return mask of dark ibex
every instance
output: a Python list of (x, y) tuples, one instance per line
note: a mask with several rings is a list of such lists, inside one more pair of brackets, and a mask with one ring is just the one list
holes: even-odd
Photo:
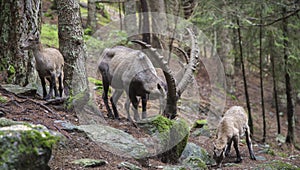
[[(113, 116), (112, 112), (108, 104), (108, 96), (107, 96), (109, 85), (111, 85), (115, 90), (111, 99), (112, 106), (115, 118), (119, 118), (118, 112), (116, 107), (116, 103), (123, 91), (125, 90), (129, 99), (126, 103), (125, 107), (128, 114), (128, 118), (130, 121), (129, 110), (130, 101), (133, 105), (134, 109), (134, 117), (136, 121), (140, 118), (137, 111), (138, 101), (136, 97), (139, 96), (142, 98), (142, 109), (143, 111), (142, 118), (146, 118), (146, 105), (147, 99), (153, 99), (160, 98), (160, 112), (162, 112), (165, 108), (164, 113), (172, 112), (166, 117), (174, 118), (176, 114), (176, 102), (192, 78), (192, 73), (195, 69), (197, 61), (197, 47), (192, 32), (189, 30), (193, 44), (191, 54), (190, 61), (183, 77), (176, 83), (173, 74), (163, 56), (158, 53), (156, 49), (152, 48), (150, 45), (140, 41), (132, 41), (150, 49), (151, 54), (159, 64), (159, 66), (163, 71), (167, 82), (167, 86), (157, 75), (155, 69), (150, 60), (141, 50), (134, 50), (126, 47), (120, 46), (115, 47), (104, 50), (98, 68), (102, 76), (104, 90), (102, 98), (103, 98), (109, 117)], [(166, 94), (168, 96), (167, 104), (165, 102)], [(169, 90), (167, 94), (165, 89)]]
[[(146, 118), (146, 109), (147, 99), (159, 99), (161, 104), (164, 103), (166, 95), (166, 86), (164, 82), (158, 77), (155, 69), (148, 57), (144, 53), (139, 50), (135, 50), (125, 47), (121, 46), (117, 46), (112, 48), (108, 48), (104, 50), (101, 56), (101, 60), (98, 66), (98, 70), (99, 70), (102, 76), (103, 86), (104, 91), (102, 97), (104, 101), (109, 117), (114, 117), (108, 103), (108, 89), (110, 84), (115, 90), (110, 100), (111, 101), (115, 119), (120, 117), (119, 116), (116, 106), (116, 104), (124, 89), (128, 97), (125, 107), (128, 115), (128, 119), (131, 120), (129, 112), (130, 101), (133, 105), (134, 109), (134, 119), (139, 121), (139, 115), (137, 110), (138, 105), (138, 101), (137, 96), (140, 96), (142, 99), (142, 118)], [(164, 108), (163, 104), (162, 104), (160, 109), (162, 112)]]
[(248, 123), (248, 119), (247, 115), (245, 111), (242, 107), (238, 106), (234, 106), (227, 110), (219, 124), (217, 129), (216, 138), (214, 144), (214, 148), (213, 152), (214, 152), (213, 158), (215, 159), (218, 166), (220, 167), (224, 159), (229, 153), (231, 149), (231, 148), (232, 141), (236, 152), (236, 156), (237, 156), (236, 162), (241, 162), (242, 160), (238, 147), (240, 138), (243, 134), (246, 134), (246, 141), (250, 155), (251, 160), (256, 160), (252, 147), (249, 130)]
[[(43, 89), (43, 98), (46, 100), (52, 98), (53, 93), (53, 89), (55, 93), (55, 97), (59, 97), (58, 96), (62, 97), (63, 89), (63, 78), (64, 74), (63, 71), (64, 63), (64, 59), (62, 55), (59, 51), (59, 50), (52, 48), (43, 48), (41, 43), (39, 40), (39, 34), (40, 33), (36, 32), (26, 38), (21, 47), (21, 49), (26, 50), (32, 50), (36, 63), (36, 67), (38, 74), (40, 78)], [(50, 85), (50, 89), (48, 95), (46, 89), (46, 84), (45, 79), (49, 81)], [(56, 86), (56, 81), (58, 78), (59, 86), (59, 95)]]

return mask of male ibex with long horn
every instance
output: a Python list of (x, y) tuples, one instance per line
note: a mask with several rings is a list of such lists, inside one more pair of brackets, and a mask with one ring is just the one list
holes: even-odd
[[(137, 111), (138, 101), (136, 97), (139, 96), (142, 98), (142, 118), (146, 118), (146, 104), (148, 99), (160, 99), (160, 111), (161, 113), (163, 108), (165, 115), (170, 118), (174, 118), (176, 115), (176, 102), (184, 90), (190, 82), (192, 78), (192, 74), (198, 62), (198, 50), (194, 35), (191, 30), (188, 29), (192, 41), (191, 56), (189, 57), (190, 61), (185, 69), (183, 77), (176, 83), (172, 72), (163, 56), (158, 53), (156, 49), (152, 48), (150, 45), (138, 40), (132, 42), (137, 43), (149, 49), (151, 54), (157, 62), (164, 73), (167, 84), (162, 81), (157, 75), (154, 67), (150, 60), (146, 55), (146, 54), (139, 50), (135, 50), (121, 46), (105, 49), (102, 54), (98, 69), (102, 76), (104, 90), (102, 98), (103, 98), (109, 117), (114, 117), (108, 103), (108, 89), (110, 84), (115, 90), (110, 100), (111, 101), (115, 118), (119, 118), (119, 115), (116, 106), (117, 101), (124, 90), (126, 91), (128, 98), (125, 107), (128, 115), (128, 119), (130, 120), (129, 109), (130, 101), (133, 105), (134, 115), (135, 120), (140, 119)], [(167, 95), (167, 102), (165, 99)]]

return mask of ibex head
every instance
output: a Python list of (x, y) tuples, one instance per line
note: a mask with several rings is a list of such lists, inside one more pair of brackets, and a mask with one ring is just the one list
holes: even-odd
[(39, 31), (35, 31), (31, 33), (23, 40), (23, 41), (21, 45), (21, 49), (26, 50), (32, 49), (38, 47), (40, 44), (39, 38), (40, 36)]
[(213, 143), (214, 147), (213, 152), (213, 158), (216, 162), (218, 167), (220, 167), (225, 157), (225, 151), (227, 147), (227, 144), (225, 143), (220, 143), (220, 141), (216, 141), (216, 143)]

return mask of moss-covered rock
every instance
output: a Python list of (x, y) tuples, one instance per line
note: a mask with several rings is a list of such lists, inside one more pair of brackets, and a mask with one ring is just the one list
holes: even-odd
[(52, 147), (55, 143), (59, 141), (60, 137), (55, 133), (50, 131), (45, 127), (41, 125), (33, 125), (26, 123), (18, 122), (14, 122), (4, 118), (0, 118), (0, 153), (1, 157), (0, 162), (0, 169), (49, 169), (47, 164), (51, 156)]
[(101, 160), (85, 158), (86, 159), (80, 159), (72, 161), (72, 163), (82, 165), (80, 166), (87, 167), (95, 167), (102, 166), (108, 164), (108, 162), (104, 160)]
[(182, 162), (186, 162), (187, 159), (189, 159), (189, 157), (196, 157), (200, 159), (207, 165), (213, 165), (215, 162), (211, 157), (207, 151), (203, 148), (193, 143), (188, 143), (185, 148), (181, 155), (180, 159)]
[(187, 167), (189, 169), (202, 169), (200, 170), (208, 169), (205, 162), (201, 159), (197, 157), (191, 156), (192, 157), (187, 157), (189, 158), (185, 159), (183, 163), (185, 167)]
[(146, 132), (150, 134), (153, 138), (158, 139), (159, 143), (159, 147), (158, 147), (156, 152), (161, 160), (162, 162), (169, 163), (176, 163), (180, 157), (187, 143), (187, 142), (189, 135), (189, 128), (187, 123), (182, 119), (174, 120), (170, 120), (160, 115), (155, 116), (147, 118), (142, 120), (138, 122), (138, 126), (145, 130)]

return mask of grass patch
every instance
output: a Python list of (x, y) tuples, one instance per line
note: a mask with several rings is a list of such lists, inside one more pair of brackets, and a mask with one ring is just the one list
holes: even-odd
[(57, 25), (45, 24), (44, 24), (42, 26), (41, 36), (41, 40), (42, 44), (50, 47), (59, 48), (58, 30)]

